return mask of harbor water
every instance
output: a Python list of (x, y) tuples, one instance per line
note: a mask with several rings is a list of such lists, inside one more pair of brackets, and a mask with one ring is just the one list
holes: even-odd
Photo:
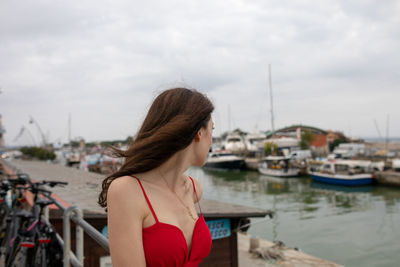
[(199, 179), (203, 186), (203, 196), (208, 199), (272, 210), (276, 212), (276, 216), (271, 219), (252, 219), (253, 224), (248, 231), (251, 234), (270, 241), (279, 240), (283, 242), (289, 247), (296, 247), (306, 253), (346, 266), (397, 266), (400, 261), (400, 189), (380, 186), (347, 187), (330, 185), (313, 182), (310, 177), (290, 178), (277, 178), (265, 176), (253, 171), (229, 171), (209, 170), (201, 168), (190, 168), (188, 174)]

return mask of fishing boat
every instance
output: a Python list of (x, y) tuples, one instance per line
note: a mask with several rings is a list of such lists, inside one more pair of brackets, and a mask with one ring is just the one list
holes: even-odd
[(269, 156), (265, 158), (259, 163), (258, 170), (260, 173), (265, 175), (279, 177), (294, 177), (299, 175), (300, 170), (299, 168), (294, 166), (292, 162), (292, 158), (288, 157), (280, 156)]
[(243, 169), (246, 167), (244, 159), (235, 155), (228, 151), (224, 150), (218, 150), (220, 151), (210, 152), (209, 154), (206, 162), (204, 166), (205, 168), (222, 169)]
[(374, 179), (374, 170), (377, 170), (377, 165), (372, 163), (371, 161), (355, 160), (332, 160), (326, 161), (316, 170), (312, 169), (309, 172), (313, 180), (326, 183), (341, 185), (347, 185), (351, 186), (362, 185), (368, 185), (373, 183)]

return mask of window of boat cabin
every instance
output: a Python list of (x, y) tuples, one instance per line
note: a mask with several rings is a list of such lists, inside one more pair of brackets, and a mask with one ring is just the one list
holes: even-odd
[(345, 173), (347, 174), (349, 170), (349, 166), (347, 165), (339, 164), (335, 164), (335, 172), (338, 173)]
[(325, 164), (322, 166), (322, 170), (327, 171), (331, 171), (331, 165), (329, 164)]
[(361, 166), (354, 166), (353, 171), (355, 174), (360, 174), (365, 172), (365, 169)]

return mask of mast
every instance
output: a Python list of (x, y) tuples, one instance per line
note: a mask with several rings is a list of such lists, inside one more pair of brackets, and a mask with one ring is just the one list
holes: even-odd
[(271, 115), (271, 127), (272, 133), (273, 135), (275, 131), (274, 124), (274, 119), (273, 106), (273, 102), (272, 85), (271, 70), (271, 66), (269, 63), (269, 80), (270, 96), (270, 101), (271, 111), (270, 109)]
[(230, 104), (228, 104), (228, 131), (230, 134), (231, 130), (231, 111)]
[(389, 136), (389, 114), (387, 114), (386, 130), (386, 136), (385, 145), (385, 149), (387, 152), (388, 154), (388, 150)]
[(69, 112), (68, 127), (68, 142), (70, 145), (71, 141), (71, 115)]

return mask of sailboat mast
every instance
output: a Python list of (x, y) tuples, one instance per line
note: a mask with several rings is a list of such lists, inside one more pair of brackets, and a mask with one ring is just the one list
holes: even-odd
[(271, 115), (271, 125), (272, 135), (275, 132), (274, 123), (273, 105), (273, 101), (272, 86), (271, 69), (271, 65), (269, 63), (269, 80), (270, 96), (270, 101), (271, 111), (270, 109)]
[(389, 136), (389, 114), (387, 114), (386, 130), (386, 136), (385, 145), (385, 149), (387, 152), (388, 154), (388, 150)]
[(69, 113), (68, 124), (68, 141), (70, 145), (71, 142), (71, 113)]
[(228, 131), (230, 134), (231, 130), (231, 113), (230, 104), (228, 104)]

